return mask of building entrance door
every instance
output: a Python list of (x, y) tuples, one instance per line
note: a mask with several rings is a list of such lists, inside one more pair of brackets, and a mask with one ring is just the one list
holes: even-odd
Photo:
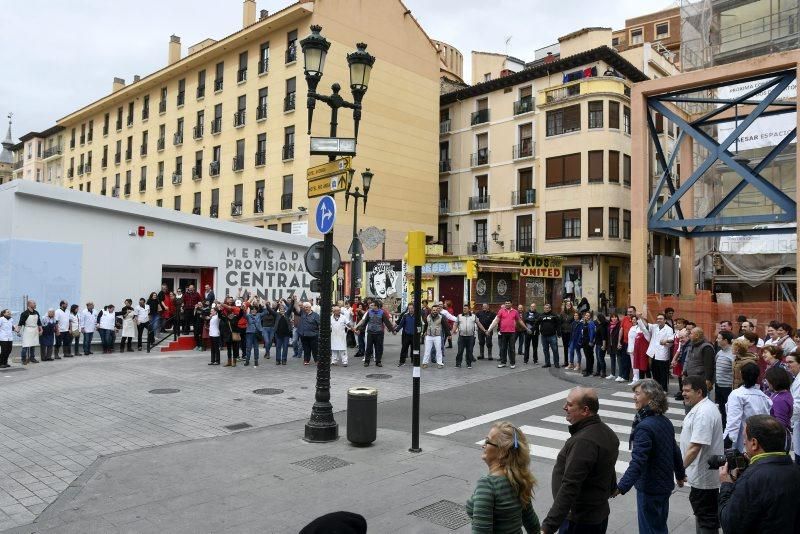
[(455, 315), (462, 313), (464, 296), (464, 276), (441, 276), (439, 279), (439, 284), (440, 298), (443, 303), (448, 300), (451, 301)]
[(202, 291), (203, 287), (200, 287), (200, 268), (192, 268), (170, 267), (164, 266), (162, 269), (162, 284), (166, 284), (170, 291), (175, 291), (178, 287), (184, 292), (189, 285), (194, 285), (197, 291)]

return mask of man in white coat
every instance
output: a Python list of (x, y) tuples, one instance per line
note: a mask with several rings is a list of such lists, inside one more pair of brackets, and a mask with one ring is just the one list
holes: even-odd
[(340, 306), (334, 306), (332, 310), (331, 320), (331, 365), (338, 365), (338, 361), (341, 359), (343, 367), (347, 367), (348, 363), (347, 340), (347, 330), (351, 327), (351, 323), (348, 318), (341, 310)]
[(85, 309), (80, 312), (79, 317), (79, 321), (81, 332), (83, 335), (83, 351), (85, 356), (93, 354), (90, 349), (93, 336), (96, 330), (98, 313), (94, 308), (94, 302), (87, 302)]

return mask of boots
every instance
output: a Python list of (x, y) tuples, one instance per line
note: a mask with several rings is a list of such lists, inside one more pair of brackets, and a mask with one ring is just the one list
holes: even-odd
[(227, 362), (224, 366), (225, 367), (229, 367), (233, 366), (233, 365), (231, 357), (228, 357)]

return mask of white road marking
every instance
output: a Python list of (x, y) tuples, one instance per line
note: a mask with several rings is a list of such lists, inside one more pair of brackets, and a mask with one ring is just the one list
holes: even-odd
[(570, 390), (564, 390), (564, 391), (556, 393), (527, 402), (499, 410), (494, 412), (469, 419), (429, 431), (429, 434), (441, 436), (446, 436), (454, 433), (481, 425), (508, 418), (510, 416), (549, 404), (553, 402), (561, 401), (565, 399)]
[[(628, 437), (631, 431), (631, 425), (620, 425), (612, 423), (608, 423), (604, 421), (604, 422), (610, 429), (616, 433), (621, 434), (626, 437)], [(567, 426), (570, 424), (564, 417), (554, 416), (549, 416), (542, 419), (543, 422), (553, 423)], [(675, 435), (677, 441), (679, 438), (680, 434), (679, 433)]]
[[(633, 421), (635, 416), (634, 413), (621, 412), (609, 410), (600, 409), (598, 414), (603, 418), (619, 419), (627, 421)], [(683, 427), (683, 421), (670, 418), (670, 420), (675, 427)]]

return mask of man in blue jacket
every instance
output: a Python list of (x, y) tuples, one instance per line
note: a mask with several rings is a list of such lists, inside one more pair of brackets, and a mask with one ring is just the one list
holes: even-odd
[(800, 468), (793, 464), (788, 452), (790, 444), (787, 440), (788, 434), (779, 421), (768, 415), (753, 415), (745, 421), (745, 449), (750, 464), (743, 473), (736, 469), (729, 474), (727, 465), (721, 467), (719, 476), (721, 484), (718, 502), (720, 522), (725, 534), (746, 534), (755, 533), (786, 534), (800, 532)]
[(401, 346), (400, 359), (398, 365), (399, 368), (404, 365), (408, 356), (409, 350), (412, 346), (414, 333), (414, 321), (415, 309), (414, 304), (408, 304), (406, 312), (400, 317), (396, 324), (395, 332), (401, 332)]

